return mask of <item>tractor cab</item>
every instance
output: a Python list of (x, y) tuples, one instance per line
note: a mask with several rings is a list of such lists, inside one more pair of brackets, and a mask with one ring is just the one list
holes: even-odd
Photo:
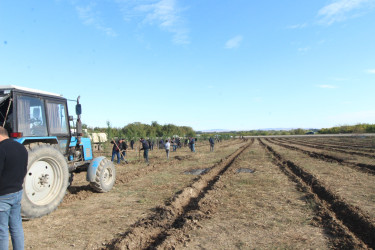
[(5, 127), (8, 131), (11, 137), (23, 144), (29, 144), (33, 142), (44, 142), (52, 144), (58, 144), (61, 152), (66, 156), (71, 138), (69, 120), (67, 106), (67, 100), (59, 95), (41, 91), (9, 85), (10, 86), (0, 86), (0, 125)]

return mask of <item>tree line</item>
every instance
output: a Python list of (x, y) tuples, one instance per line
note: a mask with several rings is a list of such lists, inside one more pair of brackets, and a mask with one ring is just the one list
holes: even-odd
[(375, 133), (375, 124), (359, 124), (355, 125), (348, 125), (338, 126), (330, 128), (312, 129), (304, 129), (300, 128), (288, 130), (261, 130), (239, 131), (233, 131), (224, 133), (220, 133), (220, 135), (239, 136), (256, 136), (279, 135), (302, 135), (310, 133), (321, 134), (334, 134), (365, 133)]
[(87, 129), (89, 133), (96, 132), (102, 132), (107, 133), (108, 138), (125, 138), (129, 140), (133, 139), (146, 138), (171, 138), (175, 136), (182, 137), (195, 137), (196, 133), (191, 127), (187, 126), (178, 126), (171, 124), (161, 125), (154, 121), (150, 124), (145, 124), (138, 122), (131, 123), (121, 128), (113, 127), (109, 121), (107, 121), (107, 127), (96, 127), (92, 128), (85, 125), (82, 127)]
[(351, 126), (343, 125), (345, 126), (340, 126), (329, 128), (324, 128), (319, 130), (319, 133), (322, 134), (336, 134), (343, 133), (341, 134), (356, 133), (375, 133), (375, 124), (359, 124)]

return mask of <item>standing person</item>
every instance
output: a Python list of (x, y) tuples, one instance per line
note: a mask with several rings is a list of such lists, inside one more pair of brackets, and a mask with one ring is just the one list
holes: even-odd
[(169, 159), (170, 145), (169, 139), (167, 139), (165, 144), (165, 148), (167, 156), (167, 159)]
[(125, 139), (123, 137), (122, 142), (120, 145), (121, 153), (121, 160), (125, 160), (123, 161), (127, 164), (128, 162), (125, 157), (126, 157), (126, 151), (128, 147), (128, 146)]
[(152, 145), (151, 139), (148, 139), (147, 141), (149, 145), (149, 150), (152, 151), (153, 150)]
[(210, 152), (213, 152), (214, 150), (214, 145), (215, 143), (213, 138), (211, 137), (209, 138), (210, 148)]
[(177, 148), (176, 140), (175, 137), (172, 141), (173, 152), (174, 151), (175, 152)]
[(133, 149), (134, 151), (134, 140), (132, 139), (130, 143), (132, 151)]
[(145, 138), (141, 138), (140, 141), (142, 145), (142, 148), (139, 150), (144, 150), (144, 158), (146, 163), (148, 164), (149, 162), (148, 156), (149, 146), (147, 141), (145, 140), (143, 139)]
[(117, 141), (113, 140), (112, 141), (111, 143), (114, 144), (112, 150), (112, 156), (111, 160), (113, 163), (114, 159), (115, 155), (117, 158), (117, 164), (121, 163), (120, 162), (120, 144), (122, 141), (121, 139)]
[(21, 214), (21, 202), (23, 190), (22, 186), (23, 184), (24, 178), (27, 172), (28, 158), (28, 153), (25, 147), (21, 144), (11, 139), (9, 139), (7, 130), (0, 126), (0, 249), (3, 250), (3, 249), (7, 250), (9, 246), (9, 232), (10, 232), (13, 249), (18, 250), (24, 249), (24, 235)]
[(191, 138), (190, 142), (191, 152), (195, 152), (195, 139), (193, 138)]

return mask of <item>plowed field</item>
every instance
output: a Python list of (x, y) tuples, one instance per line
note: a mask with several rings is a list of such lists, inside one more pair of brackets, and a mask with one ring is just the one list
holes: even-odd
[(214, 152), (210, 152), (209, 145), (199, 141), (194, 154), (186, 147), (170, 153), (170, 160), (166, 159), (165, 151), (157, 149), (150, 151), (150, 165), (145, 164), (137, 151), (128, 151), (129, 164), (116, 164), (117, 176), (115, 187), (110, 193), (100, 194), (92, 191), (85, 180), (85, 173), (76, 174), (63, 202), (56, 211), (44, 217), (24, 222), (26, 249), (256, 249), (292, 248), (297, 249), (360, 249), (375, 248), (375, 145), (371, 138), (312, 137), (257, 138), (253, 139), (224, 141), (216, 144)]

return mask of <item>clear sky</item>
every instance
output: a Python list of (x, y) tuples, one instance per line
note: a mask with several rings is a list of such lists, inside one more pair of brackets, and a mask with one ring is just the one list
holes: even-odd
[(219, 129), (244, 130), (271, 128), (318, 128), (361, 123), (375, 123), (375, 0), (141, 0), (0, 0), (0, 85), (16, 85), (60, 94), (69, 99), (76, 99), (80, 94), (83, 112), (82, 121), (92, 127), (105, 126), (108, 120), (114, 127), (121, 127), (134, 122), (185, 125), (197, 130)]

